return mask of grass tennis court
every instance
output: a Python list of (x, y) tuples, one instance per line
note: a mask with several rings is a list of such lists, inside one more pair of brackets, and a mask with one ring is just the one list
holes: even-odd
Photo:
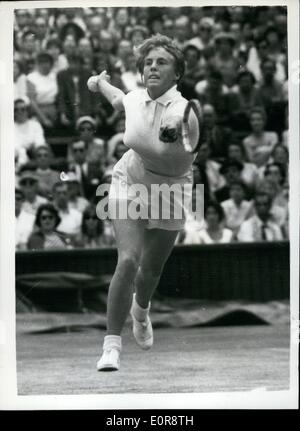
[(96, 372), (96, 365), (105, 332), (94, 328), (87, 328), (82, 331), (46, 334), (30, 334), (17, 332), (18, 395), (85, 394), (129, 393), (167, 393), (241, 391), (247, 391), (263, 387), (267, 390), (285, 390), (289, 388), (289, 325), (262, 325), (195, 328), (174, 328), (154, 329), (155, 343), (150, 351), (144, 352), (136, 345), (132, 335), (130, 325), (126, 326), (123, 336), (123, 351), (121, 359), (121, 369), (117, 372)]

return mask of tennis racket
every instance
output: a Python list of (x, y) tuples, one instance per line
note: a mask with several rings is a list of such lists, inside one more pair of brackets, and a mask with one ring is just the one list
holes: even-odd
[[(183, 115), (182, 124), (182, 143), (185, 150), (189, 153), (196, 153), (199, 149), (201, 145), (201, 139), (203, 135), (202, 130), (202, 123), (201, 106), (198, 100), (192, 98), (187, 104), (184, 111)], [(197, 143), (193, 148), (190, 141), (189, 130), (189, 122), (190, 114), (192, 111), (194, 112), (198, 121), (199, 134), (199, 138)], [(172, 133), (171, 130), (163, 129), (160, 133), (160, 139), (164, 142), (174, 142), (178, 139), (177, 133)]]
[[(202, 116), (201, 111), (202, 113), (200, 102), (196, 99), (190, 99), (187, 104), (184, 111), (182, 125), (182, 143), (185, 150), (190, 153), (196, 153), (199, 149), (201, 145), (202, 125)], [(193, 148), (190, 142), (189, 135), (189, 118), (192, 111), (194, 112), (197, 118), (198, 122), (199, 134), (199, 138), (196, 145)]]

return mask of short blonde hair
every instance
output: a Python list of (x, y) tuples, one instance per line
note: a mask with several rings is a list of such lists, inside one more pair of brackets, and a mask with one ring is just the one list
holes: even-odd
[(185, 71), (185, 61), (184, 56), (182, 52), (178, 47), (173, 40), (166, 36), (158, 34), (143, 41), (142, 44), (135, 48), (134, 52), (137, 59), (137, 67), (140, 73), (143, 74), (144, 66), (144, 62), (145, 58), (152, 49), (158, 47), (162, 47), (174, 57), (175, 61), (175, 70), (179, 75), (178, 83), (182, 78)]

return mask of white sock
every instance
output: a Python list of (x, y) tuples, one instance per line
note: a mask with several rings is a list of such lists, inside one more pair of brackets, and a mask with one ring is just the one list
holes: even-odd
[(111, 350), (112, 348), (116, 349), (120, 351), (122, 350), (122, 345), (121, 336), (115, 335), (108, 335), (104, 337), (103, 350)]
[(138, 321), (144, 321), (148, 315), (150, 310), (151, 302), (146, 309), (141, 307), (137, 302), (136, 299), (136, 295), (134, 292), (133, 299), (133, 305), (132, 310), (135, 317)]

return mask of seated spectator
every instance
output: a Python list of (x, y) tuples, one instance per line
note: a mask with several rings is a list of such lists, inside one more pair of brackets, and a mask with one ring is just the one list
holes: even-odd
[(90, 76), (90, 72), (82, 68), (82, 58), (77, 55), (68, 57), (69, 67), (65, 70), (60, 71), (57, 75), (58, 91), (58, 102), (60, 118), (60, 121), (63, 126), (71, 128), (71, 134), (78, 118), (85, 115), (93, 115), (95, 108), (95, 100), (93, 94), (88, 90), (87, 81)]
[(58, 92), (57, 82), (55, 73), (53, 70), (54, 61), (50, 54), (43, 52), (38, 55), (36, 61), (36, 69), (28, 75), (28, 81), (32, 84), (34, 93), (33, 99), (36, 105), (35, 110), (41, 123), (46, 129), (50, 129), (55, 126), (57, 119), (57, 115), (56, 100)]
[(259, 171), (257, 167), (254, 163), (250, 163), (245, 161), (245, 150), (243, 146), (235, 142), (231, 142), (228, 146), (227, 156), (229, 160), (241, 162), (243, 166), (241, 173), (241, 180), (245, 183), (250, 193), (255, 187), (259, 181)]
[(282, 233), (280, 227), (277, 223), (272, 220), (270, 212), (271, 210), (272, 200), (271, 196), (266, 193), (262, 192), (258, 192), (254, 199), (254, 206), (255, 214), (247, 220), (243, 222), (237, 235), (238, 241), (243, 242), (270, 241), (277, 241), (283, 239)]
[(204, 17), (200, 19), (199, 27), (199, 31), (196, 36), (189, 40), (188, 41), (188, 45), (193, 45), (204, 54), (205, 58), (210, 57), (210, 54), (214, 51), (213, 30), (214, 23), (212, 18), (208, 17)]
[(15, 188), (15, 244), (16, 250), (25, 250), (27, 243), (29, 237), (32, 232), (34, 225), (35, 220), (35, 216), (29, 213), (23, 209), (24, 198), (24, 194), (20, 188)]
[(69, 200), (68, 188), (68, 184), (64, 182), (57, 182), (53, 187), (53, 203), (59, 215), (61, 220), (57, 227), (58, 230), (68, 235), (73, 236), (77, 235), (80, 231), (80, 228), (82, 220), (82, 215), (77, 209), (71, 208)]
[(47, 41), (46, 48), (46, 52), (50, 54), (53, 59), (53, 67), (52, 69), (55, 74), (55, 75), (62, 70), (67, 69), (68, 67), (68, 61), (66, 56), (62, 54), (62, 50), (60, 41), (56, 38), (52, 38)]
[(202, 182), (204, 185), (204, 190), (206, 189), (208, 195), (213, 195), (216, 191), (220, 189), (225, 185), (225, 181), (224, 177), (220, 173), (220, 164), (210, 158), (210, 149), (209, 145), (204, 141), (199, 150), (194, 163), (199, 169)]
[[(179, 233), (176, 239), (176, 244), (182, 244), (187, 236), (193, 237), (195, 232), (197, 236), (199, 231), (205, 227), (205, 223), (203, 218), (204, 208), (204, 202), (208, 202), (210, 199), (210, 197), (207, 197), (203, 194), (198, 192), (194, 186), (192, 193), (192, 202), (191, 206), (186, 214), (186, 220), (183, 229)], [(195, 181), (195, 175), (194, 178)]]
[(284, 113), (286, 104), (284, 92), (282, 83), (278, 82), (275, 77), (276, 66), (272, 59), (266, 58), (261, 65), (263, 77), (258, 87), (258, 90), (267, 114), (267, 122), (266, 126), (269, 130), (273, 130), (278, 132), (278, 133), (282, 131), (284, 127)]
[(232, 132), (230, 129), (217, 124), (217, 119), (215, 110), (213, 106), (208, 104), (204, 104), (202, 108), (203, 132), (203, 140), (209, 145), (211, 158), (216, 159), (225, 159), (227, 152), (227, 146), (230, 141), (232, 137)]
[(60, 219), (59, 215), (57, 211), (53, 205), (48, 203), (40, 206), (37, 212), (35, 222), (36, 229), (30, 236), (28, 240), (27, 247), (29, 250), (52, 249), (60, 249), (71, 248), (71, 240), (63, 233), (58, 230), (57, 229), (60, 223)]
[(189, 20), (187, 16), (183, 15), (182, 15), (175, 19), (174, 26), (175, 29), (174, 34), (174, 41), (178, 47), (182, 50), (184, 49), (186, 45), (190, 35)]
[(209, 104), (213, 106), (215, 110), (217, 116), (218, 124), (227, 124), (229, 117), (229, 107), (228, 88), (223, 84), (222, 80), (222, 76), (220, 72), (216, 70), (208, 70), (206, 79), (197, 83), (195, 87), (195, 92), (197, 93), (197, 97), (202, 104)]
[(230, 123), (231, 127), (235, 130), (236, 135), (238, 131), (238, 137), (243, 138), (250, 132), (251, 128), (249, 120), (252, 109), (259, 106), (262, 106), (262, 102), (258, 91), (255, 86), (255, 79), (253, 74), (247, 70), (243, 70), (238, 74), (237, 79), (237, 86), (233, 87), (233, 92), (230, 96), (231, 104), (232, 105)]
[[(279, 32), (275, 26), (271, 26), (267, 28), (263, 38), (267, 41), (268, 58), (272, 59), (275, 63), (277, 71), (277, 78), (281, 83), (286, 79), (286, 75), (284, 69), (284, 64), (286, 60), (286, 55), (283, 51), (283, 47), (280, 38)], [(280, 69), (281, 75), (278, 74)]]
[(52, 155), (50, 148), (47, 146), (39, 146), (35, 151), (35, 159), (37, 167), (35, 174), (38, 180), (38, 192), (41, 196), (45, 196), (48, 200), (51, 196), (52, 189), (54, 184), (59, 181), (60, 175), (58, 171), (51, 169), (51, 165)]
[(19, 185), (24, 195), (23, 210), (35, 216), (38, 208), (42, 204), (44, 204), (48, 202), (46, 198), (38, 194), (38, 187), (39, 187), (37, 175), (33, 172), (28, 170), (29, 171), (24, 171), (20, 173), (19, 180)]
[(89, 203), (89, 201), (82, 196), (80, 194), (80, 186), (78, 180), (76, 176), (73, 172), (69, 172), (67, 175), (68, 194), (69, 200), (69, 207), (75, 209), (81, 213), (83, 213), (86, 208), (88, 207)]
[(99, 53), (99, 52), (101, 48), (100, 37), (100, 33), (104, 26), (102, 17), (100, 15), (96, 14), (89, 19), (87, 23), (88, 27), (88, 36), (92, 46), (93, 51), (95, 54)]
[[(215, 191), (215, 196), (218, 202), (220, 203), (230, 198), (230, 187), (233, 182), (237, 181), (241, 181), (241, 173), (243, 169), (243, 164), (236, 160), (225, 160), (221, 167), (219, 171), (223, 178), (225, 177), (225, 184), (220, 188)], [(245, 193), (248, 200), (249, 198), (248, 192)]]
[(14, 103), (14, 135), (15, 157), (16, 166), (17, 168), (29, 160), (35, 148), (46, 144), (43, 130), (39, 122), (35, 119), (29, 117), (29, 99), (17, 99)]
[(129, 53), (125, 61), (125, 66), (126, 70), (122, 73), (121, 77), (122, 83), (125, 93), (139, 88), (144, 87), (141, 77), (141, 75), (137, 68), (135, 55), (133, 53)]
[[(268, 43), (265, 39), (262, 38), (257, 41), (255, 46), (251, 46), (249, 50), (246, 66), (247, 69), (252, 72), (258, 82), (261, 82), (262, 78), (262, 62), (267, 58), (269, 54)], [(283, 82), (285, 78), (285, 73), (284, 68), (281, 62), (277, 62), (275, 68), (276, 68), (275, 73), (275, 79), (279, 82)]]
[(34, 70), (36, 57), (39, 51), (36, 38), (35, 32), (31, 29), (27, 29), (21, 36), (20, 46), (20, 50), (17, 54), (17, 60), (19, 60), (22, 65), (23, 72), (27, 75)]
[(276, 144), (271, 155), (270, 162), (273, 162), (281, 165), (284, 170), (286, 176), (288, 176), (289, 155), (289, 152), (287, 147), (281, 144)]
[[(98, 138), (95, 136), (96, 128), (96, 121), (92, 117), (88, 116), (83, 116), (78, 119), (76, 123), (76, 131), (78, 132), (78, 136), (79, 140), (75, 144), (83, 143), (87, 148), (86, 161), (96, 161), (100, 160), (104, 165), (105, 161), (105, 143), (103, 139)], [(75, 163), (73, 152), (71, 151), (71, 147), (69, 149), (67, 157), (69, 164)]]
[(189, 232), (186, 236), (184, 240), (184, 244), (206, 244), (227, 243), (231, 242), (233, 238), (233, 234), (231, 230), (223, 226), (225, 215), (222, 206), (215, 202), (209, 202), (205, 207), (204, 211), (204, 215), (206, 226), (202, 229), (193, 232)]
[(240, 227), (243, 221), (247, 219), (251, 212), (252, 207), (251, 202), (245, 200), (245, 187), (243, 181), (235, 181), (230, 184), (229, 191), (230, 198), (222, 202), (221, 205), (223, 208), (225, 215), (225, 226), (231, 229), (235, 235)]
[(286, 173), (282, 165), (278, 163), (274, 162), (267, 165), (265, 171), (264, 175), (265, 179), (271, 181), (273, 184), (273, 204), (286, 208), (288, 207), (288, 203), (285, 197), (285, 194), (283, 190), (283, 187), (286, 182)]
[(115, 244), (114, 237), (108, 236), (104, 228), (104, 221), (99, 218), (96, 213), (96, 207), (93, 205), (89, 205), (84, 211), (82, 221), (81, 230), (80, 234), (76, 238), (76, 246), (79, 247), (92, 249), (91, 248), (107, 247)]
[(117, 60), (115, 64), (115, 69), (119, 71), (120, 75), (126, 71), (126, 62), (127, 56), (132, 54), (133, 50), (133, 46), (130, 40), (122, 39), (119, 43), (117, 53)]
[(13, 66), (13, 70), (14, 92), (14, 100), (23, 99), (27, 100), (29, 97), (33, 89), (31, 84), (28, 81), (26, 76), (23, 72), (22, 66), (21, 62), (15, 59), (14, 58)]
[(39, 51), (41, 51), (45, 49), (48, 38), (49, 40), (50, 33), (50, 29), (48, 24), (46, 20), (43, 16), (37, 16), (35, 20), (34, 27), (36, 38), (36, 43)]
[(192, 45), (187, 45), (184, 49), (184, 54), (186, 65), (185, 73), (178, 85), (178, 90), (181, 92), (182, 96), (189, 100), (197, 97), (197, 94), (195, 90), (195, 87), (197, 83), (205, 78), (205, 74), (204, 65), (201, 61), (201, 52), (196, 46)]
[(254, 163), (258, 168), (266, 164), (275, 146), (278, 142), (278, 137), (277, 133), (273, 132), (269, 132), (265, 131), (266, 115), (263, 109), (259, 108), (256, 108), (251, 111), (250, 120), (251, 127), (253, 132), (243, 140), (243, 143), (248, 161)]
[(222, 76), (224, 85), (225, 84), (229, 89), (235, 85), (239, 66), (239, 63), (237, 59), (234, 54), (235, 40), (234, 36), (231, 33), (221, 32), (215, 36), (215, 47), (216, 51), (214, 56), (209, 60), (209, 65), (220, 72)]
[(78, 52), (80, 56), (83, 60), (83, 68), (87, 70), (91, 75), (93, 71), (94, 61), (94, 53), (92, 47), (92, 45), (90, 39), (86, 37), (83, 37), (79, 40), (78, 45)]
[(149, 35), (148, 29), (144, 26), (140, 25), (135, 25), (130, 32), (129, 36), (132, 46), (135, 47), (139, 46)]
[(108, 154), (107, 159), (108, 165), (113, 165), (118, 161), (120, 160), (124, 153), (128, 151), (129, 148), (123, 143), (124, 133), (116, 133), (108, 142)]

